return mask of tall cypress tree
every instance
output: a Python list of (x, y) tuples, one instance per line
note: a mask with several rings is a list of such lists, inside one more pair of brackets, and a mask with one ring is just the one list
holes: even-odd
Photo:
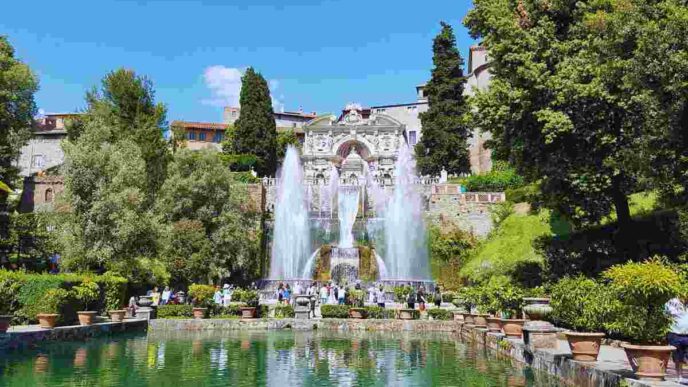
[(442, 30), (435, 38), (433, 44), (433, 58), (434, 68), (432, 72), (432, 76), (425, 89), (429, 104), (429, 111), (420, 114), (422, 126), (422, 138), (415, 148), (417, 162), (419, 171), (423, 174), (437, 175), (444, 167), (450, 174), (470, 173), (470, 161), (467, 141), (472, 132), (463, 117), (469, 109), (463, 94), (465, 81), (462, 68), (464, 63), (456, 46), (456, 41), (451, 25), (441, 22)]
[(242, 78), (242, 87), (240, 95), (241, 114), (235, 123), (234, 146), (235, 152), (241, 154), (254, 154), (258, 159), (255, 171), (261, 176), (274, 175), (277, 167), (277, 136), (276, 127), (268, 84), (261, 74), (256, 72), (253, 68), (248, 68)]

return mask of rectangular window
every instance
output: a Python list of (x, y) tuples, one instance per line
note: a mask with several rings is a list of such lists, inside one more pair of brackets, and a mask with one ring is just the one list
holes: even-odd
[(213, 142), (218, 143), (222, 142), (223, 138), (223, 133), (218, 131), (217, 131), (214, 133)]
[(199, 135), (199, 141), (205, 141), (206, 139), (206, 133), (204, 132), (200, 132)]
[(409, 131), (408, 136), (409, 134), (409, 144), (411, 145), (415, 145), (417, 140), (416, 137), (416, 131)]
[(196, 140), (196, 133), (193, 131), (189, 131), (188, 134), (188, 140)]
[(38, 154), (37, 154), (32, 157), (32, 166), (35, 168), (43, 168), (45, 165), (45, 159), (44, 155)]

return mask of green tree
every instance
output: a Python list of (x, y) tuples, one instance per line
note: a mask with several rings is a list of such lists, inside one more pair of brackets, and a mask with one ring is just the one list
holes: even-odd
[(416, 157), (419, 171), (423, 174), (429, 174), (438, 175), (443, 168), (452, 174), (470, 173), (470, 163), (467, 139), (472, 135), (466, 116), (468, 105), (464, 96), (464, 90), (465, 80), (462, 67), (464, 63), (456, 46), (456, 41), (451, 25), (441, 22), (442, 30), (433, 41), (433, 60), (434, 66), (431, 79), (425, 87), (425, 91), (428, 97), (429, 111), (420, 114), (423, 130), (423, 134), (420, 141), (415, 148)]
[(296, 134), (293, 129), (289, 128), (285, 130), (278, 133), (277, 138), (277, 145), (278, 143), (277, 154), (278, 160), (282, 160), (285, 156), (287, 147), (292, 144), (300, 149), (301, 145)]
[(256, 171), (260, 176), (274, 175), (277, 167), (277, 134), (270, 93), (267, 82), (260, 73), (249, 67), (242, 78), (242, 87), (240, 95), (241, 114), (235, 123), (234, 142), (234, 152), (238, 154), (252, 154), (258, 157)]
[[(18, 170), (12, 163), (18, 159), (21, 149), (31, 136), (31, 130), (36, 109), (34, 95), (38, 88), (38, 81), (28, 66), (17, 59), (13, 49), (6, 37), (0, 35), (0, 181), (14, 188)], [(7, 209), (8, 192), (0, 189), (0, 239), (7, 238), (9, 220)]]
[(156, 203), (156, 212), (160, 223), (165, 225), (160, 242), (160, 254), (168, 266), (174, 282), (185, 284), (192, 282), (207, 282), (230, 276), (253, 278), (258, 275), (259, 264), (260, 220), (258, 215), (247, 203), (248, 191), (244, 185), (235, 182), (220, 153), (209, 150), (193, 151), (182, 149), (175, 153), (174, 159), (169, 168), (169, 174)]
[[(627, 195), (637, 189), (638, 166), (641, 162), (639, 144), (642, 137), (642, 105), (627, 80), (628, 61), (632, 58), (634, 43), (628, 40), (620, 41), (605, 32), (605, 13), (621, 11), (635, 1), (589, 1), (477, 0), (464, 21), (474, 38), (482, 38), (490, 53), (492, 80), (489, 90), (477, 94), (475, 114), (477, 126), (492, 130), (494, 155), (512, 162), (519, 172), (531, 181), (540, 180), (544, 202), (579, 224), (597, 223), (614, 208), (622, 231), (627, 230), (631, 221)], [(638, 4), (648, 2), (637, 0)]]

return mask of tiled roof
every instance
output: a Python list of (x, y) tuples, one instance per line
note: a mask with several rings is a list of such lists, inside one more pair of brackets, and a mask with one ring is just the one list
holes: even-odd
[(296, 116), (306, 118), (314, 118), (318, 115), (313, 114), (298, 112), (276, 112), (273, 114), (277, 115), (281, 115)]
[(171, 126), (181, 126), (185, 128), (203, 129), (207, 129), (224, 130), (229, 125), (222, 123), (198, 122), (176, 121), (172, 121)]

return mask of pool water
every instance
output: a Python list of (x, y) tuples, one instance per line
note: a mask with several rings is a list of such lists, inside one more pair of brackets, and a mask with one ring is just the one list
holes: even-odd
[(46, 344), (39, 348), (11, 351), (0, 355), (0, 387), (43, 386), (163, 386), (186, 387), (217, 386), (323, 386), (337, 385), (360, 386), (561, 386), (555, 378), (508, 359), (499, 358), (483, 349), (464, 342), (456, 335), (447, 333), (394, 333), (346, 332), (239, 331), (235, 332), (176, 332), (172, 334), (131, 335), (80, 342)]

